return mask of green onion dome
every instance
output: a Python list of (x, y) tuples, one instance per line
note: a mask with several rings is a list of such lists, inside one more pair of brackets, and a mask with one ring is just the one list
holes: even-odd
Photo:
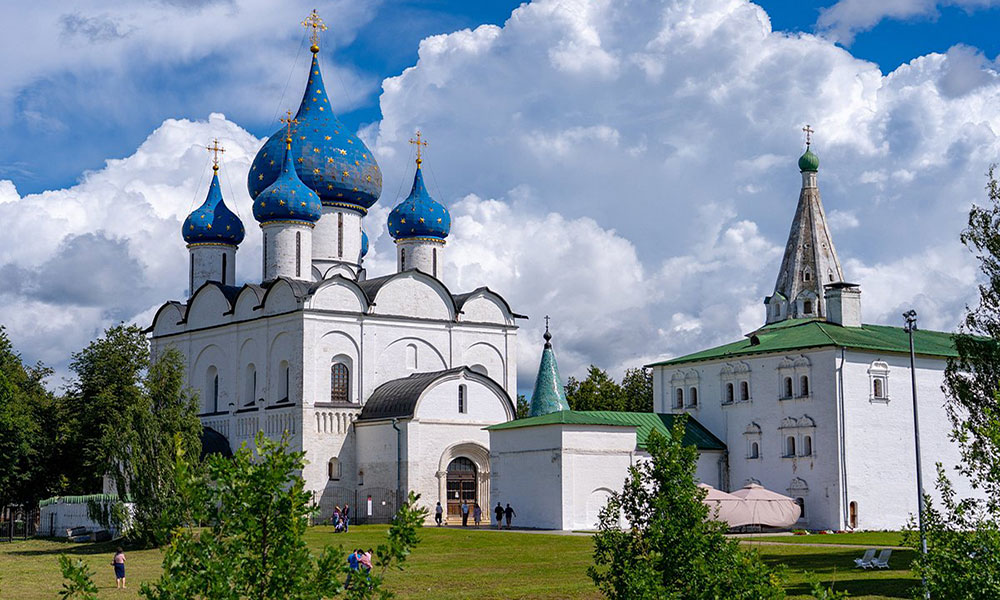
[(819, 159), (811, 150), (807, 144), (807, 148), (804, 154), (799, 158), (798, 163), (800, 170), (805, 172), (808, 171), (814, 172), (818, 171), (819, 163)]

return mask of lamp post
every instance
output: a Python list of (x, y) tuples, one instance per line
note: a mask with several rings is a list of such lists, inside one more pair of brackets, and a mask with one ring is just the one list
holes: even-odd
[[(905, 323), (904, 330), (908, 333), (909, 341), (911, 376), (916, 464), (916, 475), (918, 498), (918, 520), (920, 535), (921, 555), (926, 558), (927, 552), (927, 547), (924, 518), (924, 493), (922, 481), (922, 473), (920, 443), (918, 409), (914, 343), (913, 337), (917, 327), (917, 312), (911, 309), (903, 313)], [(925, 598), (931, 598), (926, 583), (926, 577), (922, 577), (922, 585)]]

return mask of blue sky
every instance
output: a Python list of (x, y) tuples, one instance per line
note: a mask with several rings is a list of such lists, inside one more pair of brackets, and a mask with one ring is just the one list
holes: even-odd
[[(0, 137), (18, 142), (5, 144), (0, 151), (0, 177), (12, 180), (22, 194), (67, 186), (77, 181), (84, 170), (100, 168), (107, 158), (126, 155), (167, 117), (203, 118), (211, 111), (222, 111), (256, 135), (268, 135), (271, 121), (228, 106), (211, 93), (215, 73), (212, 54), (200, 60), (170, 62), (139, 71), (126, 71), (127, 89), (142, 101), (132, 105), (108, 107), (85, 98), (95, 81), (88, 82), (85, 75), (59, 69), (37, 75), (37, 79), (17, 91), (12, 113), (0, 120)], [(439, 0), (417, 1), (390, 0), (376, 4), (348, 43), (325, 56), (374, 83), (397, 74), (415, 62), (417, 46), (423, 38), (488, 23), (502, 25), (520, 3), (500, 0)], [(959, 42), (979, 49), (990, 59), (1000, 53), (1000, 37), (996, 33), (1000, 20), (1000, 8), (969, 10), (947, 5), (929, 14), (906, 19), (884, 19), (871, 29), (859, 32), (848, 48), (854, 56), (876, 62), (885, 74), (913, 58), (932, 52), (944, 52)], [(814, 33), (821, 10), (836, 4), (832, 1), (762, 0), (756, 2), (768, 12), (775, 30)], [(348, 89), (343, 82), (329, 77), (328, 86), (351, 98), (353, 106), (339, 115), (344, 122), (359, 126), (381, 119), (377, 86), (365, 91)], [(35, 111), (57, 119), (58, 125), (37, 124), (31, 116)], [(275, 60), (274, 71), (287, 73), (295, 68)], [(336, 16), (328, 17), (332, 36), (338, 36)], [(277, 97), (263, 97), (262, 104), (276, 103)], [(31, 55), (18, 58), (30, 62)]]
[(237, 279), (259, 282), (260, 239), (243, 181), (262, 138), (277, 129), (276, 116), (299, 103), (310, 58), (301, 21), (315, 5), (329, 26), (319, 56), (333, 107), (346, 126), (359, 129), (383, 171), (384, 191), (363, 224), (373, 244), (364, 265), (374, 276), (394, 269), (394, 248), (385, 231), (386, 215), (411, 183), (414, 169), (408, 140), (419, 127), (430, 142), (424, 161), (429, 191), (453, 213), (443, 279), (456, 292), (487, 285), (505, 295), (516, 311), (530, 316), (518, 334), (521, 388), (531, 385), (540, 345), (542, 315), (551, 314), (563, 376), (580, 375), (593, 363), (620, 374), (625, 368), (731, 341), (762, 324), (762, 299), (771, 291), (801, 182), (796, 166), (805, 123), (813, 124), (823, 200), (846, 277), (862, 284), (865, 322), (898, 325), (902, 311), (915, 306), (925, 328), (952, 330), (975, 295), (976, 265), (958, 239), (971, 203), (981, 200), (986, 167), (1000, 158), (1000, 135), (999, 0), (843, 0), (818, 3), (781, 0), (539, 0), (523, 5), (507, 2), (455, 2), (212, 0), (78, 0), (55, 11), (41, 3), (7, 3), (0, 50), (7, 60), (0, 76), (0, 150), (0, 320), (30, 363), (40, 359), (64, 375), (69, 356), (119, 319), (147, 325), (164, 300), (186, 298), (186, 250), (178, 232), (183, 219), (204, 197), (210, 158), (202, 147), (217, 136), (228, 149), (223, 158), (223, 194), (248, 227), (237, 263)]

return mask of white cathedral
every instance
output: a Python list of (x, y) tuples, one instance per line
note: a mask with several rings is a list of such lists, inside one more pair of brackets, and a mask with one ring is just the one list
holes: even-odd
[(184, 302), (168, 302), (159, 309), (150, 328), (153, 356), (172, 346), (185, 356), (187, 381), (199, 394), (206, 449), (228, 452), (252, 441), (258, 430), (275, 439), (288, 434), (292, 448), (306, 451), (305, 482), (327, 517), (334, 506), (349, 503), (360, 519), (388, 518), (396, 490), (419, 492), (429, 506), (440, 500), (453, 514), (462, 499), (485, 505), (489, 497), (488, 426), (515, 418), (517, 315), (502, 297), (485, 287), (454, 294), (440, 280), (450, 222), (449, 211), (429, 195), (424, 185), (419, 148), (412, 192), (391, 211), (387, 225), (398, 252), (397, 272), (369, 278), (362, 263), (369, 243), (363, 229), (364, 216), (381, 195), (381, 174), (373, 154), (332, 115), (317, 58), (318, 48), (314, 34), (309, 79), (297, 114), (265, 142), (254, 160), (247, 179), (255, 217), (263, 231), (262, 282), (234, 286), (238, 247), (244, 236), (243, 225), (222, 199), (216, 170), (205, 202), (187, 217), (182, 230), (190, 255), (189, 298)]
[[(263, 231), (262, 282), (235, 286), (236, 251), (245, 234), (242, 222), (225, 206), (216, 173), (204, 203), (186, 218), (182, 231), (190, 253), (189, 299), (162, 305), (150, 328), (153, 357), (174, 346), (185, 356), (187, 381), (199, 394), (206, 449), (229, 453), (261, 432), (275, 439), (288, 434), (292, 448), (306, 451), (305, 482), (327, 517), (335, 504), (350, 503), (360, 519), (388, 519), (399, 495), (412, 489), (430, 506), (439, 500), (453, 517), (463, 501), (489, 507), (502, 500), (516, 506), (519, 525), (561, 529), (592, 528), (609, 494), (621, 489), (629, 464), (648, 458), (644, 444), (651, 430), (667, 431), (675, 414), (690, 414), (685, 441), (699, 447), (698, 478), (726, 491), (753, 481), (794, 498), (802, 508), (801, 526), (814, 529), (901, 528), (916, 509), (914, 450), (907, 334), (902, 328), (862, 324), (860, 287), (846, 281), (823, 212), (817, 181), (819, 161), (809, 148), (798, 162), (803, 184), (774, 293), (765, 300), (765, 325), (734, 343), (653, 364), (654, 414), (569, 411), (548, 333), (529, 418), (515, 420), (517, 312), (488, 287), (453, 294), (440, 280), (451, 216), (424, 188), (419, 138), (412, 192), (391, 211), (386, 225), (397, 246), (397, 272), (369, 278), (362, 263), (368, 246), (362, 220), (381, 194), (381, 174), (373, 154), (333, 116), (320, 71), (314, 34), (309, 78), (299, 110), (260, 149), (247, 176), (254, 216)], [(915, 332), (924, 482), (934, 482), (934, 463), (958, 464), (941, 388), (945, 361), (955, 353), (949, 333)], [(973, 493), (963, 481), (956, 482), (960, 496)]]

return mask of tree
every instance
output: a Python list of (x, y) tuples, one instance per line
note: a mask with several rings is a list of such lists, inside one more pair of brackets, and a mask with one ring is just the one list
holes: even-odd
[[(143, 545), (159, 545), (167, 542), (171, 530), (180, 523), (179, 502), (173, 476), (178, 448), (188, 456), (199, 456), (201, 426), (197, 413), (197, 400), (184, 388), (184, 359), (176, 349), (169, 349), (151, 365), (147, 339), (141, 329), (133, 325), (118, 325), (107, 330), (103, 336), (75, 355), (71, 367), (78, 376), (66, 398), (71, 423), (69, 441), (65, 454), (69, 465), (69, 479), (83, 490), (94, 490), (105, 475), (109, 476), (120, 496), (118, 503), (107, 506), (92, 506), (91, 514), (105, 525), (125, 526), (128, 537)], [(127, 519), (123, 503), (127, 495), (132, 504), (131, 514)]]
[(695, 478), (697, 451), (695, 447), (682, 445), (686, 418), (675, 419), (669, 438), (652, 431), (647, 441), (650, 458), (631, 467), (622, 492), (613, 494), (600, 513), (598, 533), (594, 537), (594, 564), (587, 572), (602, 593), (612, 599), (630, 599), (714, 600), (719, 598), (757, 600), (776, 599), (785, 597), (778, 576), (752, 551), (742, 550), (737, 540), (725, 538), (726, 524), (708, 519), (709, 509), (702, 501), (705, 492), (697, 486)]
[(653, 412), (653, 382), (651, 369), (640, 367), (627, 369), (620, 385), (623, 398), (624, 410), (634, 412)]
[(530, 416), (530, 404), (524, 394), (517, 394), (515, 419), (521, 419)]
[(572, 410), (605, 410), (618, 411), (625, 410), (625, 403), (621, 387), (603, 370), (591, 364), (588, 370), (588, 376), (582, 382), (572, 377), (567, 381), (566, 390), (567, 400)]
[(51, 374), (51, 370), (39, 364), (33, 367), (24, 365), (4, 329), (0, 325), (0, 466), (0, 507), (11, 503), (30, 504), (59, 491), (60, 480), (55, 453), (60, 431), (57, 399), (44, 387), (44, 380)]
[[(287, 452), (287, 438), (277, 443), (258, 433), (255, 452), (244, 445), (231, 460), (217, 456), (208, 458), (205, 471), (199, 471), (180, 454), (177, 473), (178, 487), (185, 498), (186, 527), (176, 531), (164, 554), (161, 579), (152, 584), (143, 584), (142, 595), (150, 600), (229, 599), (321, 599), (343, 594), (349, 598), (386, 598), (391, 595), (383, 588), (387, 570), (400, 567), (413, 547), (418, 543), (417, 530), (426, 516), (426, 509), (417, 508), (418, 496), (411, 493), (407, 502), (400, 508), (389, 531), (387, 542), (374, 553), (371, 579), (345, 589), (343, 583), (349, 573), (343, 549), (326, 547), (315, 557), (305, 544), (304, 533), (315, 507), (300, 475), (304, 452)], [(202, 531), (193, 526), (201, 521), (212, 524)]]

